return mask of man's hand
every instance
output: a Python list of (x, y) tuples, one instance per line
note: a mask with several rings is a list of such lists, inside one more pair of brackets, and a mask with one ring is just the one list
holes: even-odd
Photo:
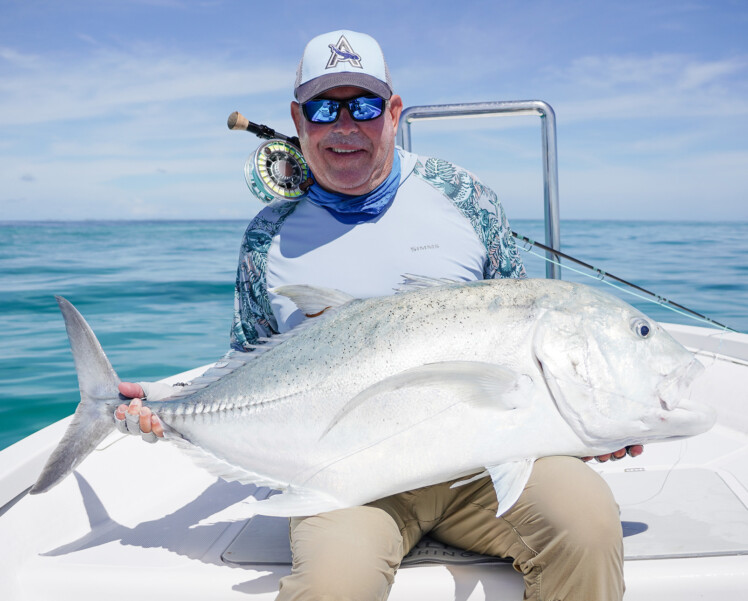
[(582, 460), (587, 461), (594, 459), (601, 463), (607, 462), (609, 460), (615, 461), (623, 458), (627, 454), (632, 457), (637, 457), (643, 453), (643, 445), (632, 445), (622, 449), (621, 449), (613, 453), (610, 453), (595, 457), (583, 457)]
[(142, 407), (142, 397), (146, 395), (141, 384), (126, 382), (121, 382), (118, 387), (122, 395), (133, 399), (129, 405), (122, 404), (117, 407), (114, 414), (117, 427), (121, 432), (139, 435), (147, 442), (156, 442), (157, 438), (163, 438), (164, 434), (163, 426), (157, 416), (153, 414), (149, 407)]
[(141, 384), (129, 382), (121, 382), (118, 386), (119, 392), (124, 396), (131, 399), (140, 398), (145, 398), (146, 394)]

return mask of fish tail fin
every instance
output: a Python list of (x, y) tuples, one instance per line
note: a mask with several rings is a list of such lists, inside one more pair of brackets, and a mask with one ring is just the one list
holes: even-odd
[(102, 349), (95, 335), (83, 317), (70, 302), (60, 296), (56, 298), (64, 319), (78, 377), (81, 399), (64, 437), (52, 453), (29, 494), (36, 494), (45, 492), (57, 484), (76, 468), (100, 443), (114, 428), (113, 408), (119, 403), (118, 389), (119, 379)]

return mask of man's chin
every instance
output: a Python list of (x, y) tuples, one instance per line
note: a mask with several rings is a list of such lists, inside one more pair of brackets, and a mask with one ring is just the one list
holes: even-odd
[(328, 169), (327, 176), (328, 176), (324, 182), (320, 182), (323, 187), (329, 191), (354, 196), (362, 195), (368, 193), (372, 188), (370, 187), (371, 177), (368, 172), (362, 174), (360, 170), (338, 170)]

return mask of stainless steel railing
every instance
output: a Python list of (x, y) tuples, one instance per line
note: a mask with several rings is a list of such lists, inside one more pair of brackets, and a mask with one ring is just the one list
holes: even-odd
[[(510, 101), (418, 106), (406, 108), (401, 115), (397, 137), (398, 144), (406, 150), (411, 151), (411, 124), (415, 121), (482, 116), (537, 115), (541, 117), (542, 155), (543, 169), (544, 195), (545, 245), (560, 252), (560, 229), (557, 156), (555, 114), (550, 105), (542, 101), (531, 101)], [(546, 262), (546, 277), (560, 280), (560, 267), (556, 263)], [(546, 254), (549, 259), (557, 262), (559, 258), (548, 250)]]

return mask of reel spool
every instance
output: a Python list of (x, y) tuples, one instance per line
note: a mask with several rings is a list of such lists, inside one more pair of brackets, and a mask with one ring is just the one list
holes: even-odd
[(291, 201), (299, 200), (306, 194), (307, 182), (310, 178), (310, 172), (299, 148), (287, 141), (279, 139), (271, 139), (261, 144), (253, 154), (246, 162), (244, 167), (245, 179), (250, 190), (261, 202), (268, 204), (276, 200)]

